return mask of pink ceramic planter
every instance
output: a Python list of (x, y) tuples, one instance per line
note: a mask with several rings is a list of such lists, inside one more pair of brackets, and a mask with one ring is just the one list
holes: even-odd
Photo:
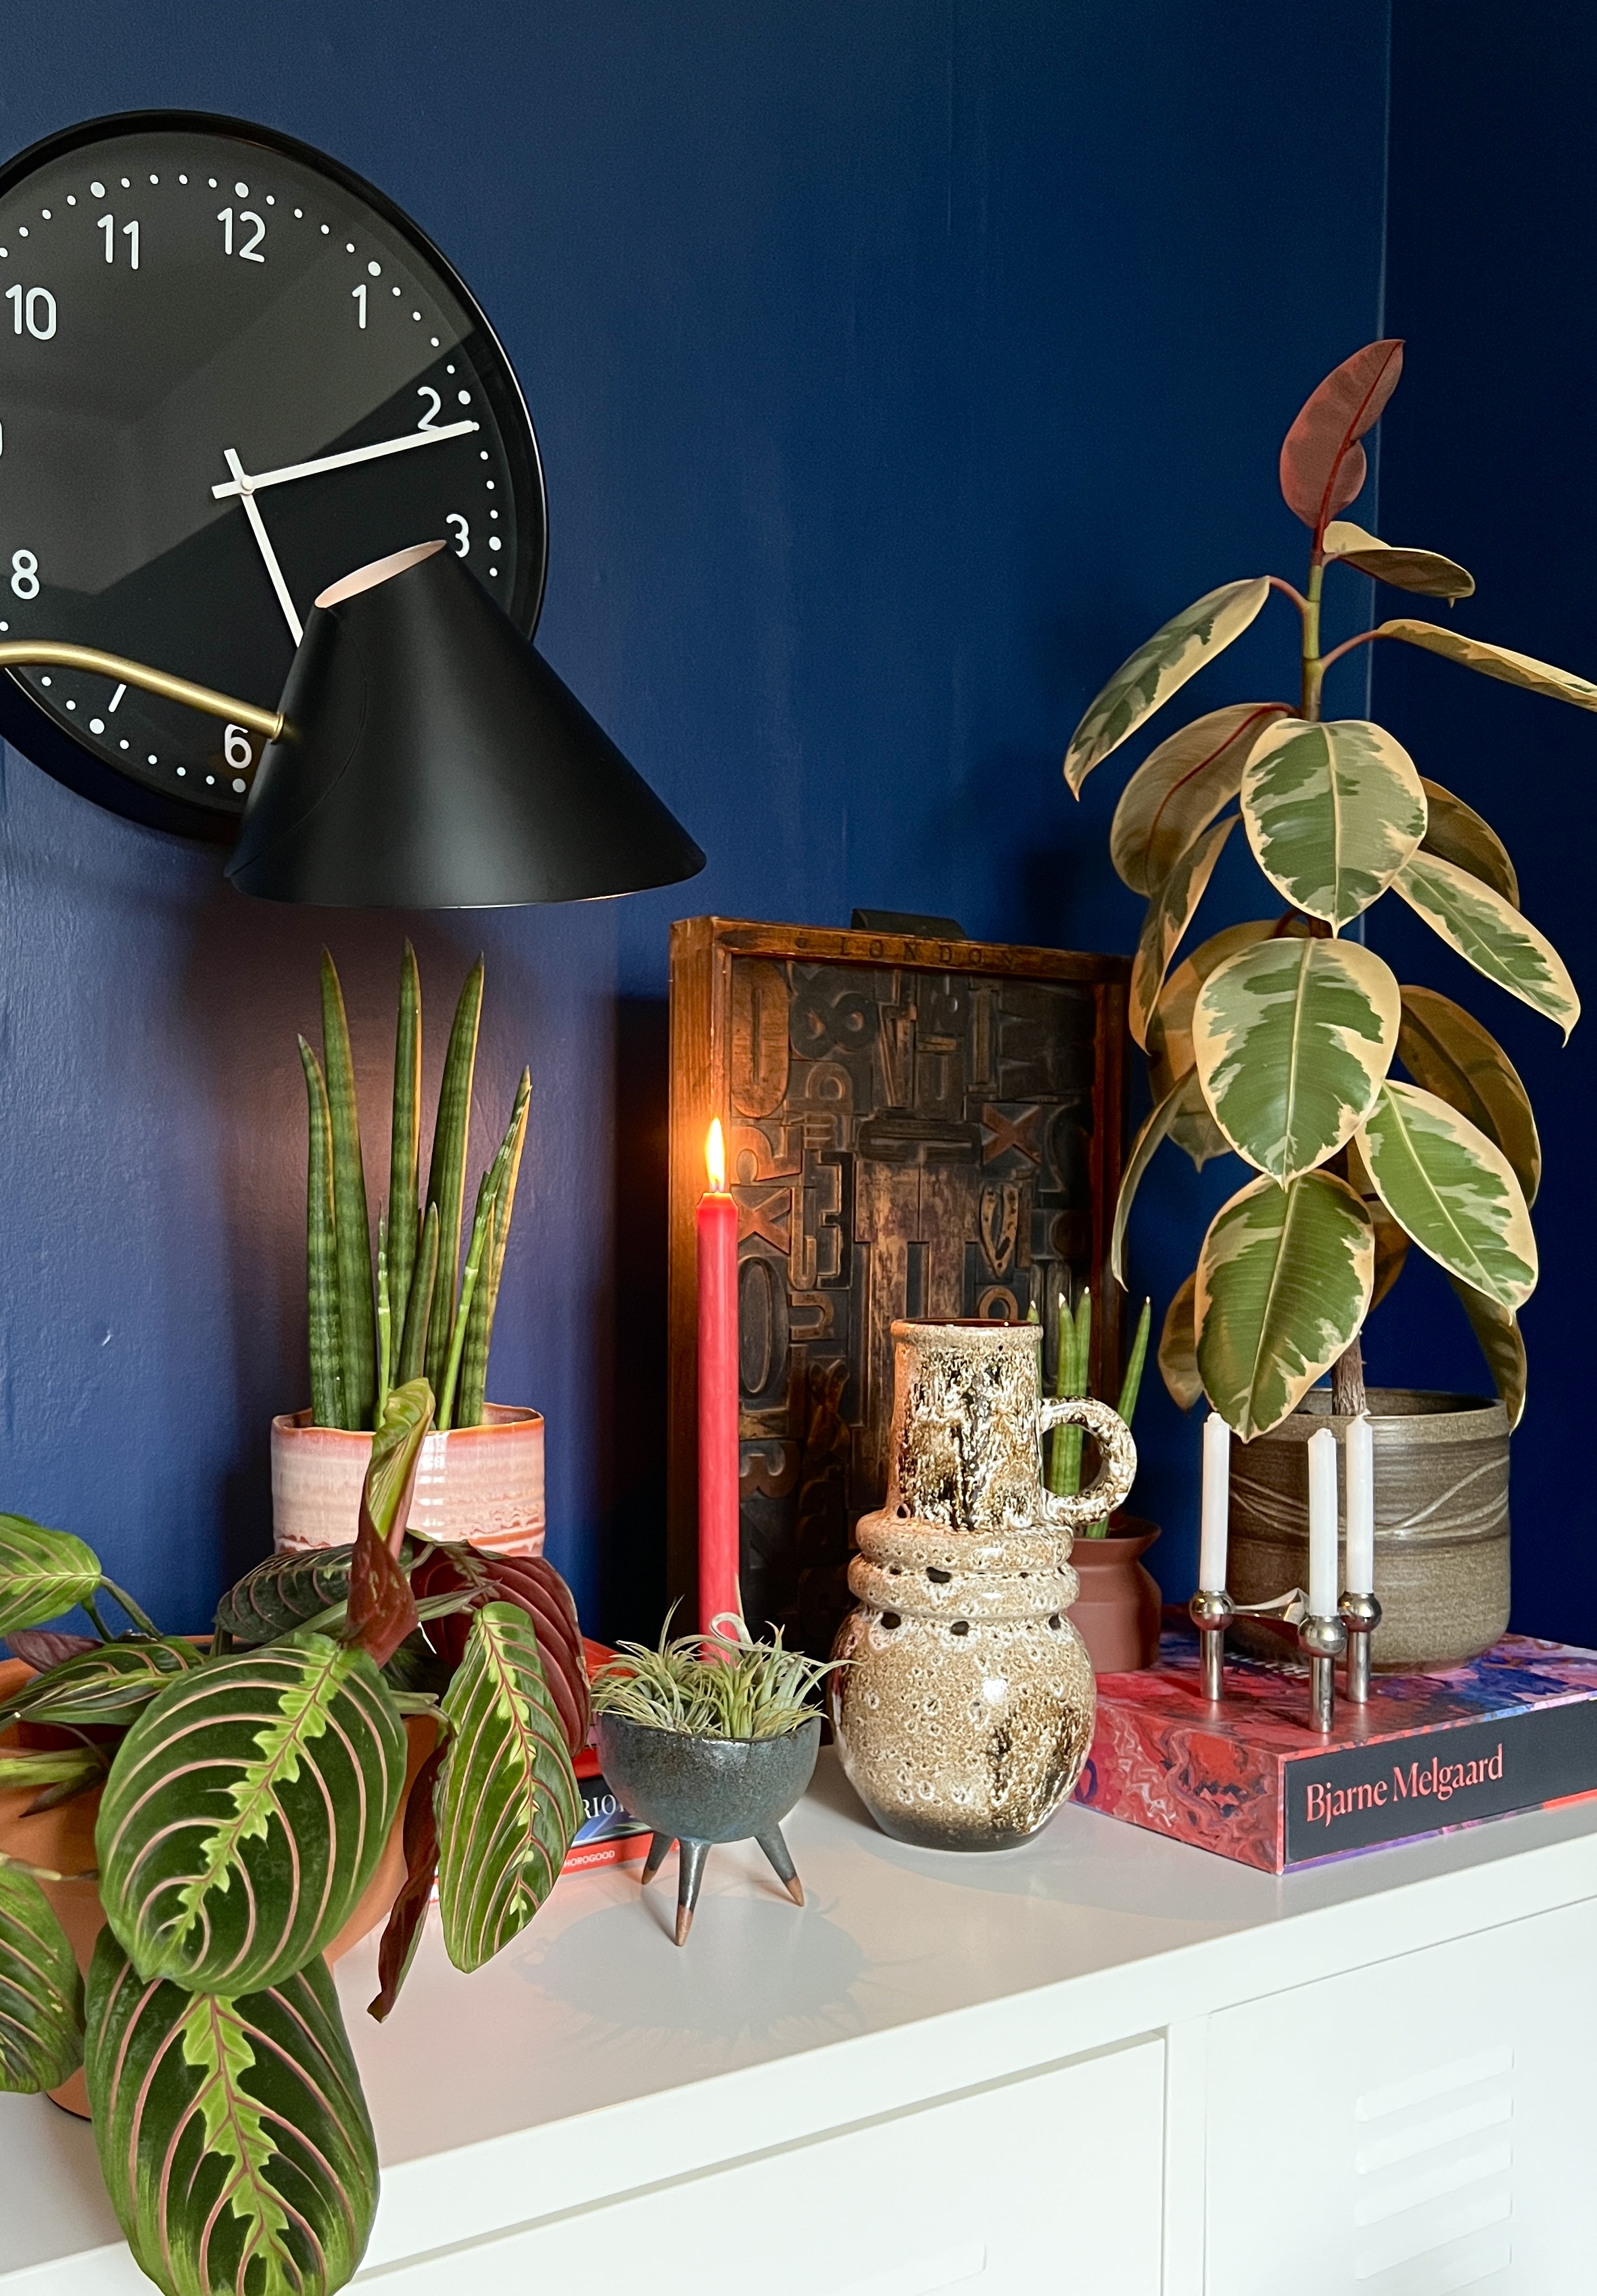
[[(465, 1540), (488, 1550), (521, 1554), (541, 1554), (545, 1532), (544, 1421), (535, 1410), (488, 1404), (484, 1425), (428, 1436), (423, 1447), (407, 1527), (438, 1540)], [(372, 1443), (371, 1434), (310, 1426), (309, 1411), (275, 1417), (270, 1433), (275, 1546), (292, 1551), (348, 1544), (357, 1534), (361, 1488)]]

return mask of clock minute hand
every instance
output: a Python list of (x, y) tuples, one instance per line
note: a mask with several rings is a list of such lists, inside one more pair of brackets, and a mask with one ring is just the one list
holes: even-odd
[(393, 439), (253, 476), (236, 471), (234, 480), (212, 487), (213, 496), (218, 500), (241, 495), (247, 503), (251, 495), (269, 487), (428, 446), (477, 431), (481, 426), (475, 420), (466, 420), (446, 426), (411, 432)]

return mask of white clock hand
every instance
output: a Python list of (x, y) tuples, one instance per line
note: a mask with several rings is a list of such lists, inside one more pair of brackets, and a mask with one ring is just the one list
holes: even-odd
[(252, 482), (246, 478), (235, 449), (225, 449), (225, 458), (235, 477), (235, 484), (216, 491), (240, 494), (246, 515), (297, 647), (304, 635), (301, 623), (253, 496)]
[(421, 430), (390, 439), (251, 477), (235, 467), (235, 480), (213, 486), (213, 496), (218, 500), (237, 495), (248, 501), (251, 495), (266, 488), (437, 443), (479, 430), (479, 422), (468, 420), (435, 429)]

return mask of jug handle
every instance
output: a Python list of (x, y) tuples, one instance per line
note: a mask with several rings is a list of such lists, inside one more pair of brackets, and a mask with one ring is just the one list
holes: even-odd
[(1038, 1415), (1040, 1435), (1062, 1423), (1077, 1423), (1096, 1439), (1100, 1453), (1100, 1471), (1089, 1488), (1073, 1496), (1043, 1492), (1044, 1511), (1052, 1523), (1074, 1530), (1112, 1514), (1130, 1493), (1137, 1470), (1136, 1448), (1129, 1427), (1110, 1405), (1091, 1397), (1044, 1398)]

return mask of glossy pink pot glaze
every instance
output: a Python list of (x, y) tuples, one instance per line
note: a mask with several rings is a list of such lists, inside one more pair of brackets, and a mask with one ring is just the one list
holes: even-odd
[[(541, 1554), (545, 1532), (544, 1419), (534, 1410), (488, 1404), (486, 1423), (424, 1439), (407, 1526), (436, 1540), (465, 1540), (490, 1551), (523, 1554)], [(311, 1426), (307, 1411), (275, 1417), (270, 1433), (275, 1546), (283, 1552), (344, 1545), (356, 1537), (361, 1490), (372, 1442), (371, 1434)]]

